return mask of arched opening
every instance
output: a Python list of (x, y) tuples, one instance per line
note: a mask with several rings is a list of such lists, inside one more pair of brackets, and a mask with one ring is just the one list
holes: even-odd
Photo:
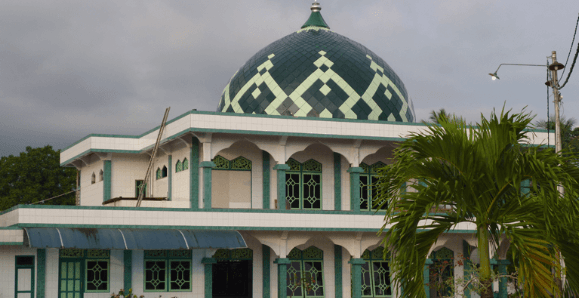
[(315, 246), (311, 246), (303, 250), (294, 247), (287, 256), (291, 262), (288, 266), (286, 279), (287, 283), (287, 287), (286, 292), (288, 297), (324, 297), (325, 287), (324, 278), (323, 251)]
[(384, 260), (384, 247), (379, 246), (373, 250), (366, 249), (362, 255), (362, 257), (366, 262), (361, 267), (361, 283), (362, 297), (388, 297), (392, 295), (391, 279), (390, 281), (391, 274), (389, 266), (389, 252)]
[(451, 249), (444, 247), (431, 253), (430, 258), (433, 263), (429, 267), (429, 282), (430, 296), (431, 298), (446, 297), (450, 296), (453, 290), (448, 281), (454, 278), (454, 253)]
[(160, 168), (159, 167), (156, 171), (156, 178), (157, 180), (162, 178), (162, 173)]
[(189, 162), (187, 158), (184, 158), (182, 165), (182, 169), (185, 170), (189, 169)]
[(91, 184), (95, 184), (96, 182), (96, 176), (94, 172), (93, 172), (91, 176)]
[(212, 287), (213, 297), (252, 297), (253, 274), (252, 269), (253, 255), (253, 251), (247, 247), (243, 249), (220, 249), (212, 256), (218, 262), (212, 265)]
[(175, 165), (175, 172), (177, 173), (183, 170), (182, 164), (183, 163), (179, 160), (178, 159)]
[(99, 173), (99, 181), (103, 181), (103, 178), (104, 174), (102, 168)]
[(163, 178), (167, 177), (168, 173), (168, 170), (166, 166), (163, 166), (162, 173), (162, 178)]

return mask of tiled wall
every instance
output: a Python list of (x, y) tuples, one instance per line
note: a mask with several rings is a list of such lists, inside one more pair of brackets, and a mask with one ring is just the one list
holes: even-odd
[(172, 172), (173, 170), (172, 179), (172, 201), (184, 202), (189, 203), (189, 185), (190, 173), (189, 169), (178, 172), (175, 172), (176, 168), (175, 166), (178, 159), (181, 163), (186, 158), (189, 164), (189, 168), (193, 167), (197, 168), (197, 165), (191, 165), (190, 150), (192, 150), (188, 147), (185, 147), (172, 152)]
[[(36, 255), (36, 249), (28, 248), (21, 246), (0, 246), (0, 297), (14, 297), (15, 279), (15, 257), (19, 255), (30, 255), (34, 256), (36, 264), (37, 260)], [(34, 275), (35, 279), (34, 284), (37, 284), (36, 278), (37, 276), (36, 271), (37, 265), (35, 264), (34, 271)]]
[(10, 228), (8, 229), (4, 229), (0, 228), (0, 243), (11, 243), (15, 242), (22, 243), (24, 239), (24, 233), (22, 229), (14, 229)]
[(111, 166), (112, 170), (111, 177), (112, 191), (111, 196), (112, 198), (119, 197), (135, 197), (135, 181), (144, 179), (149, 161), (148, 155), (114, 153), (112, 159)]
[[(99, 176), (100, 171), (103, 170), (104, 162), (95, 155), (91, 155), (89, 159), (89, 164), (81, 168), (81, 180), (80, 187), (81, 185), (80, 198), (80, 205), (85, 206), (101, 206), (103, 201), (103, 181), (100, 181)], [(92, 176), (93, 172), (95, 175), (95, 182), (96, 183), (92, 184)]]

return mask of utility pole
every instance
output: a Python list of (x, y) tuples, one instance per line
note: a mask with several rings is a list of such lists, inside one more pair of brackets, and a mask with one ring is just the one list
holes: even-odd
[(560, 118), (560, 103), (561, 99), (560, 97), (560, 93), (558, 89), (558, 76), (557, 71), (565, 66), (557, 62), (556, 57), (556, 51), (552, 51), (552, 64), (548, 67), (551, 71), (552, 75), (552, 82), (551, 86), (553, 90), (554, 99), (555, 115), (555, 131), (556, 137), (555, 144), (557, 153), (560, 153), (562, 149), (561, 137)]
[[(552, 51), (552, 64), (548, 66), (551, 71), (552, 75), (552, 79), (551, 86), (553, 90), (554, 99), (555, 115), (555, 147), (557, 153), (560, 154), (562, 149), (561, 133), (560, 114), (560, 109), (561, 95), (558, 89), (558, 76), (557, 71), (564, 68), (564, 65), (556, 61), (556, 51)], [(562, 186), (558, 186), (558, 190), (562, 195), (563, 191)]]

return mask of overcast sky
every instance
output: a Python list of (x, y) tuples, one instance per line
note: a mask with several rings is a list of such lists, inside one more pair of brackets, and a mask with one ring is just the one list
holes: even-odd
[[(222, 92), (232, 75), (256, 52), (270, 43), (299, 29), (309, 16), (311, 0), (274, 1), (233, 0), (189, 1), (77, 1), (14, 1), (0, 0), (0, 156), (20, 153), (27, 146), (38, 147), (50, 144), (56, 149), (63, 148), (91, 133), (116, 134), (140, 134), (160, 124), (165, 108), (171, 106), (170, 119), (192, 109), (215, 111)], [(418, 120), (427, 119), (430, 111), (442, 108), (476, 122), (481, 113), (488, 116), (493, 108), (501, 109), (506, 101), (506, 107), (519, 111), (525, 106), (544, 120), (547, 114), (546, 71), (540, 67), (503, 66), (499, 71), (500, 81), (492, 81), (487, 73), (494, 72), (500, 63), (545, 64), (547, 56), (556, 49), (559, 60), (565, 64), (579, 10), (579, 1), (485, 0), (460, 0), (366, 1), (322, 0), (322, 15), (333, 31), (363, 44), (386, 61), (402, 79), (414, 104)], [(568, 84), (562, 91), (564, 116), (579, 118), (579, 62)]]

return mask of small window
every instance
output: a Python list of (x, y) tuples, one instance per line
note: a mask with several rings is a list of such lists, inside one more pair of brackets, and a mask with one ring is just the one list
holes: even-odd
[(157, 180), (163, 177), (162, 176), (161, 170), (159, 167), (156, 172), (156, 178)]
[(162, 170), (162, 178), (163, 178), (167, 177), (168, 173), (167, 167), (165, 165)]
[(175, 167), (175, 171), (176, 173), (181, 171), (183, 170), (182, 168), (182, 164), (180, 160), (177, 160)]
[[(139, 193), (144, 182), (144, 180), (136, 180), (135, 183), (135, 197), (139, 198)], [(143, 197), (147, 197), (147, 189), (146, 185), (144, 185), (143, 190)]]
[(183, 161), (182, 168), (183, 166), (183, 170), (187, 170), (189, 167), (189, 163), (186, 157)]
[(94, 172), (93, 171), (91, 178), (91, 184), (95, 184), (96, 182), (96, 176)]
[(104, 174), (102, 168), (99, 173), (99, 181), (103, 181), (103, 178)]

